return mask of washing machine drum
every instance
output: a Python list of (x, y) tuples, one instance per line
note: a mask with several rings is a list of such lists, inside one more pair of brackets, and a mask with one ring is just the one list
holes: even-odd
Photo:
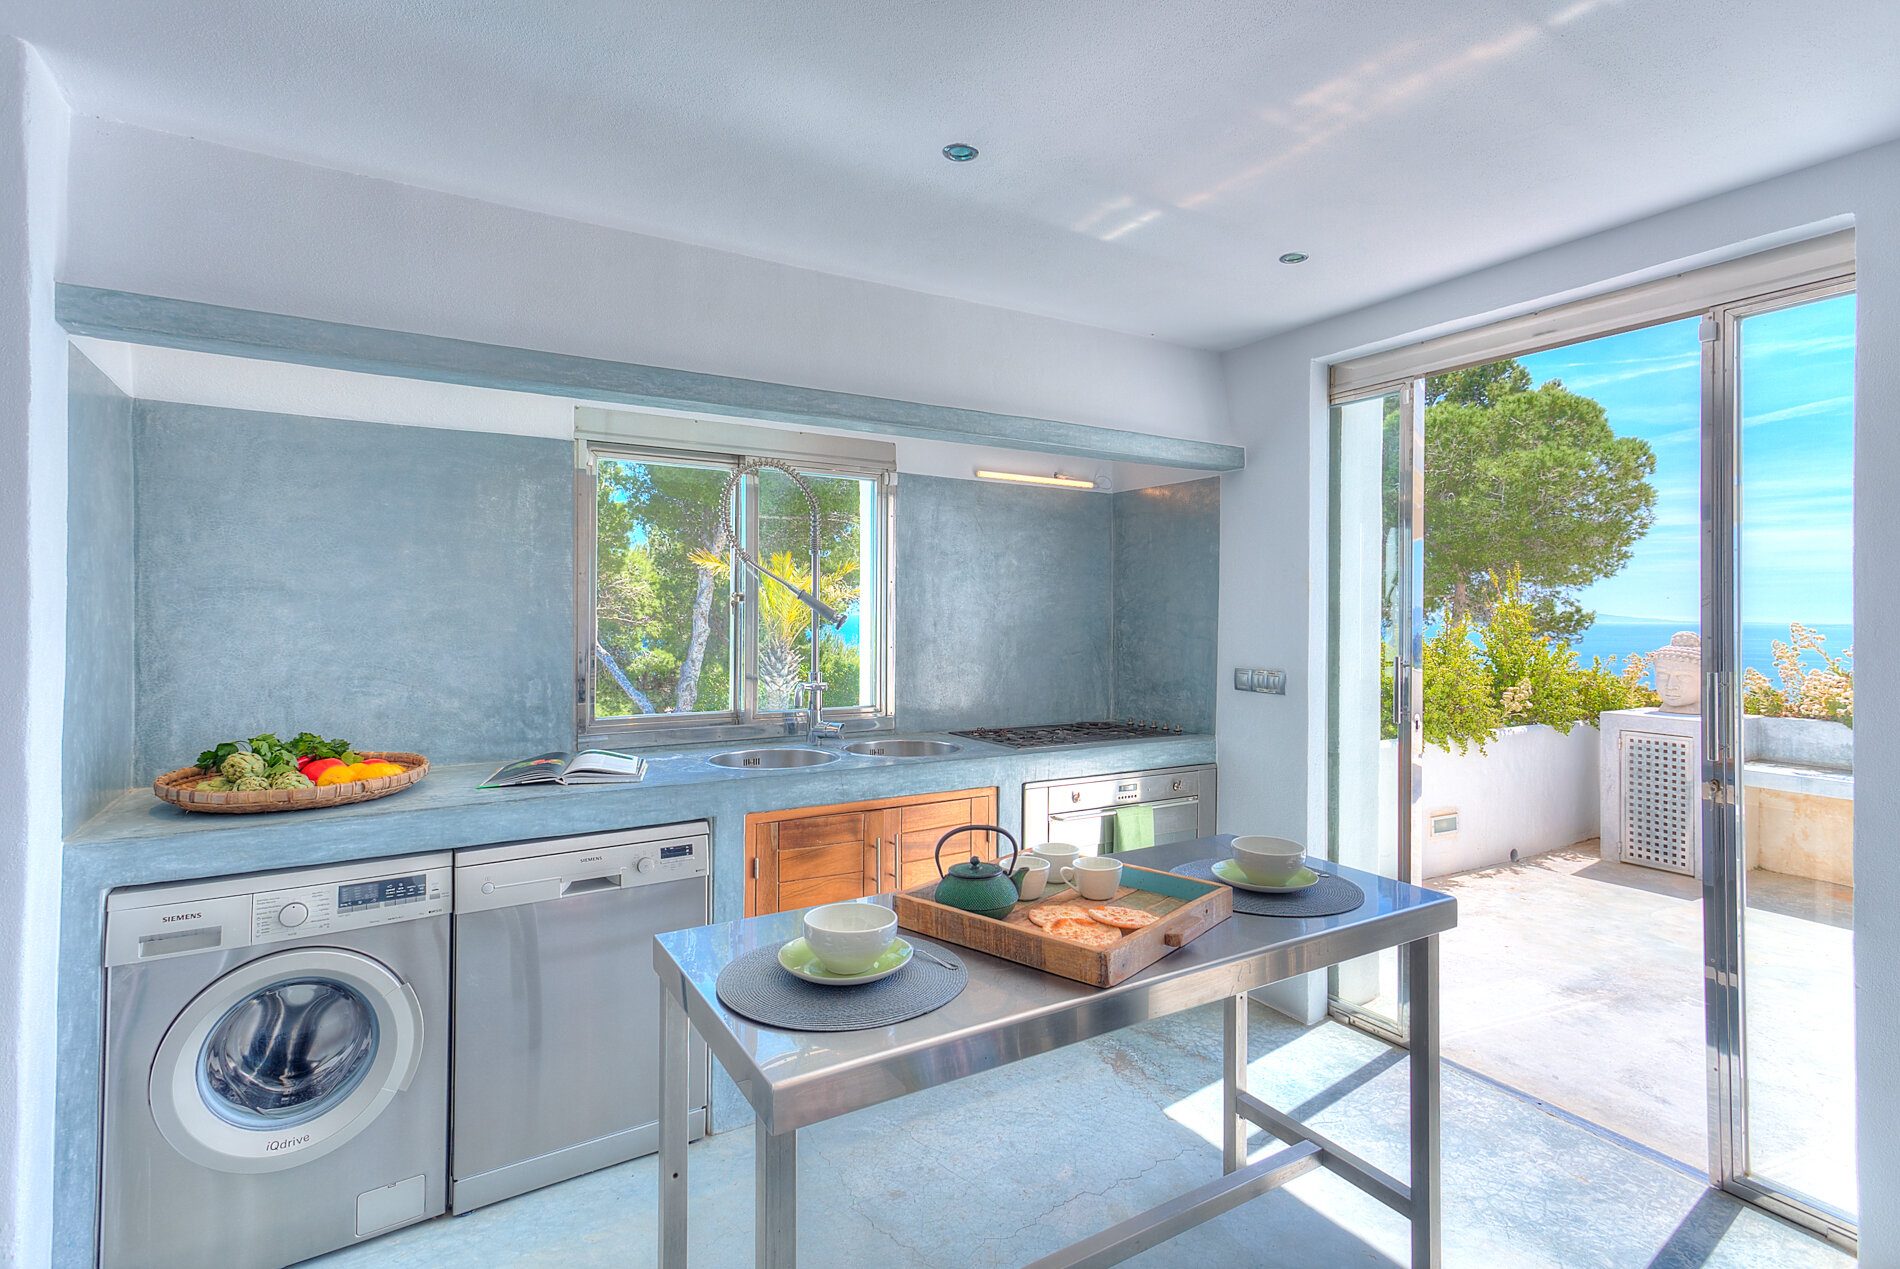
[(338, 1148), (369, 1126), (412, 1079), (421, 1056), (423, 1019), (414, 991), (385, 965), (360, 953), (334, 948), (300, 948), (263, 957), (227, 973), (199, 994), (171, 1024), (156, 1054), (149, 1085), (150, 1108), (164, 1137), (180, 1154), (204, 1166), (228, 1172), (255, 1173), (294, 1167)]

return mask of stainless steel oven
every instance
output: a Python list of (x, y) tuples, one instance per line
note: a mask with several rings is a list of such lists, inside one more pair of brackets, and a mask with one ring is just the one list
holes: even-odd
[(1044, 842), (1066, 842), (1078, 846), (1084, 854), (1111, 853), (1126, 843), (1118, 840), (1118, 823), (1126, 825), (1132, 817), (1120, 813), (1129, 808), (1144, 808), (1152, 815), (1154, 845), (1212, 835), (1216, 832), (1216, 767), (1212, 764), (1024, 784), (1023, 826), (1026, 846)]

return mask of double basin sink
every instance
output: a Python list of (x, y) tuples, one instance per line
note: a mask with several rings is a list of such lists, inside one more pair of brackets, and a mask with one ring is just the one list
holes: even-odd
[[(725, 751), (711, 756), (707, 761), (716, 766), (749, 770), (787, 769), (821, 766), (840, 760), (842, 753), (821, 749), (791, 746), (787, 747), (761, 747)], [(896, 758), (910, 758), (943, 756), (961, 751), (962, 746), (947, 741), (911, 739), (907, 740), (864, 740), (844, 746), (843, 752), (862, 756)]]

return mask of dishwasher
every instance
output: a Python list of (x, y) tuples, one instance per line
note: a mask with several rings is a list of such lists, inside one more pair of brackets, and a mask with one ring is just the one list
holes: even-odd
[[(452, 1097), (448, 1206), (459, 1213), (654, 1151), (658, 1148), (660, 984), (653, 968), (652, 936), (710, 920), (709, 825), (703, 821), (456, 851), (454, 858)], [(692, 1035), (692, 1136), (704, 1132), (708, 1060), (703, 1041)]]

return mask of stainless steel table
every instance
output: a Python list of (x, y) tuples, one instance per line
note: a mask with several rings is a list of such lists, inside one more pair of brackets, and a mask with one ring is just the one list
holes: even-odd
[[(1364, 888), (1368, 899), (1355, 912), (1310, 920), (1237, 915), (1116, 987), (1100, 990), (961, 948), (970, 983), (958, 998), (934, 1012), (894, 1026), (842, 1033), (792, 1033), (763, 1028), (724, 1008), (715, 995), (718, 972), (741, 954), (799, 936), (802, 913), (795, 911), (664, 934), (655, 939), (654, 963), (663, 987), (659, 1228), (661, 1269), (682, 1269), (687, 1263), (689, 1025), (701, 1035), (756, 1111), (755, 1254), (758, 1269), (791, 1269), (796, 1263), (796, 1147), (800, 1127), (1195, 1006), (1224, 1001), (1224, 1177), (1036, 1261), (1031, 1269), (1107, 1266), (1119, 1262), (1315, 1168), (1326, 1167), (1411, 1220), (1413, 1266), (1440, 1267), (1438, 935), (1456, 924), (1456, 904), (1450, 897), (1338, 865), (1327, 866)], [(1410, 991), (1411, 1180), (1403, 1183), (1247, 1092), (1247, 991), (1269, 983), (1395, 946), (1403, 946)], [(1212, 837), (1125, 853), (1123, 861), (1157, 869), (1224, 853), (1230, 837)], [(1289, 1145), (1249, 1165), (1245, 1150), (1249, 1122)]]

